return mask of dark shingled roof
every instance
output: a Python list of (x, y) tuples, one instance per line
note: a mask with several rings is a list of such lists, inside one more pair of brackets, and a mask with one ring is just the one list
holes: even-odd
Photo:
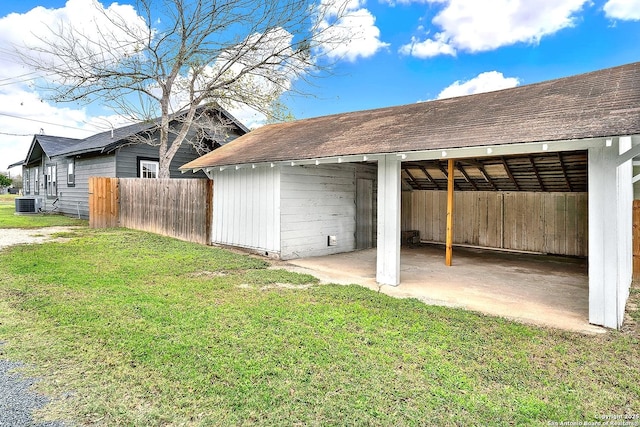
[(40, 148), (47, 156), (52, 157), (61, 154), (80, 142), (81, 140), (77, 139), (47, 135), (37, 134), (33, 138), (30, 148), (25, 160), (20, 162), (16, 162), (8, 167), (13, 167), (25, 164), (29, 162), (35, 149), (38, 159), (40, 155)]
[(34, 138), (40, 145), (46, 154), (51, 157), (58, 155), (67, 151), (71, 147), (72, 147), (80, 142), (80, 139), (62, 137), (47, 135), (35, 135)]
[(405, 152), (531, 142), (568, 140), (640, 134), (640, 62), (603, 70), (499, 91), (393, 107), (334, 115), (265, 126), (252, 131), (228, 144), (181, 167), (184, 170), (218, 166), (366, 154)]
[[(147, 131), (154, 130), (158, 127), (161, 118), (157, 118), (151, 121), (140, 122), (96, 134), (78, 142), (73, 148), (61, 154), (68, 155), (74, 155), (98, 151), (104, 153), (110, 152), (122, 145), (128, 143), (130, 138)], [(248, 129), (226, 110), (218, 105), (213, 106), (203, 106), (198, 108), (203, 111), (209, 109), (219, 111), (236, 125), (242, 132), (248, 132)], [(185, 112), (180, 112), (171, 117), (172, 120)]]
[[(28, 154), (26, 160), (14, 163), (9, 168), (25, 164), (30, 161), (37, 141), (45, 154), (51, 158), (58, 156), (68, 156), (94, 152), (108, 153), (122, 145), (129, 143), (131, 137), (133, 136), (156, 128), (159, 121), (159, 118), (152, 121), (135, 123), (96, 134), (84, 139), (77, 139), (46, 135), (35, 135)], [(218, 111), (238, 127), (240, 131), (245, 133), (249, 131), (246, 127), (227, 111), (218, 105), (198, 107), (204, 110), (208, 108), (214, 109)], [(224, 144), (224, 141), (218, 143)], [(184, 113), (176, 113), (178, 115)]]
[(135, 135), (156, 127), (155, 121), (153, 122), (141, 122), (125, 126), (93, 135), (85, 139), (78, 141), (75, 145), (64, 152), (59, 153), (65, 155), (74, 155), (92, 152), (109, 152), (121, 145), (127, 142), (127, 139)]

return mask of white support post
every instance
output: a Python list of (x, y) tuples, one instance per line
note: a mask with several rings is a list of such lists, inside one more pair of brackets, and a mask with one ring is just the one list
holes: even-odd
[(621, 155), (631, 148), (631, 138), (621, 138), (609, 147), (597, 147), (588, 149), (589, 198), (589, 323), (612, 328), (619, 328), (623, 320), (625, 303), (628, 297), (632, 276), (632, 167), (630, 159), (619, 165)]
[(378, 160), (378, 196), (377, 233), (377, 266), (376, 281), (381, 284), (397, 286), (400, 282), (400, 229), (401, 219), (400, 215), (401, 199), (401, 159), (394, 155), (388, 155)]

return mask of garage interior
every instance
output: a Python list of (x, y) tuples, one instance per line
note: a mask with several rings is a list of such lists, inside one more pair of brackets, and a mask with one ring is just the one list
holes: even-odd
[[(401, 211), (402, 246), (400, 261), (401, 281), (399, 287), (376, 284), (376, 250), (365, 248), (355, 252), (288, 261), (293, 268), (310, 272), (328, 283), (357, 283), (394, 296), (416, 298), (429, 303), (463, 308), (535, 324), (584, 332), (597, 332), (603, 329), (589, 324), (589, 285), (587, 261), (588, 239), (588, 166), (587, 152), (583, 150), (463, 159), (454, 159), (453, 262), (451, 267), (445, 266), (445, 253), (448, 173), (447, 160), (405, 161), (401, 167), (402, 202)], [(373, 213), (363, 215), (375, 225), (376, 206), (375, 197), (371, 207)], [(363, 227), (376, 234), (370, 222)], [(362, 234), (362, 227), (358, 227), (357, 236)], [(364, 210), (358, 207), (358, 217)], [(370, 241), (375, 245), (375, 234)]]

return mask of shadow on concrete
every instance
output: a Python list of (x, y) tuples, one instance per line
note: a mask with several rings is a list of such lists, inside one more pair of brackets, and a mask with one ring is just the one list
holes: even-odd
[(415, 298), (429, 304), (440, 305), (462, 308), (532, 324), (588, 333), (604, 332), (604, 328), (588, 324), (588, 275), (587, 260), (582, 258), (501, 252), (482, 249), (459, 247), (453, 249), (453, 267), (444, 266), (445, 251), (443, 246), (422, 244), (411, 247), (403, 247), (401, 253), (401, 284), (397, 286), (380, 286), (375, 282), (376, 264), (376, 248), (341, 254), (292, 260), (283, 263), (286, 268), (315, 275), (324, 283), (359, 284), (395, 297)]

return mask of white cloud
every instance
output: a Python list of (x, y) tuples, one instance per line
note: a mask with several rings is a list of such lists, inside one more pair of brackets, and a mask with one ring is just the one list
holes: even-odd
[(414, 37), (413, 36), (410, 44), (403, 45), (399, 50), (400, 54), (408, 55), (423, 59), (440, 55), (448, 55), (455, 56), (456, 52), (454, 48), (445, 41), (441, 35), (437, 35), (436, 40), (428, 39), (421, 41)]
[[(75, 138), (83, 138), (122, 124), (122, 118), (115, 116), (105, 116), (97, 117), (89, 113), (86, 108), (70, 105), (61, 106), (43, 100), (35, 86), (38, 75), (21, 65), (21, 61), (14, 49), (19, 49), (23, 46), (39, 46), (42, 42), (39, 38), (51, 38), (50, 30), (67, 29), (73, 24), (73, 28), (90, 37), (107, 37), (112, 48), (110, 54), (115, 56), (132, 51), (129, 35), (122, 31), (109, 32), (110, 25), (107, 16), (126, 22), (127, 31), (136, 31), (142, 28), (140, 24), (144, 22), (136, 13), (132, 6), (114, 3), (105, 9), (100, 3), (84, 0), (68, 0), (64, 7), (56, 9), (37, 7), (23, 14), (13, 13), (0, 18), (0, 46), (3, 46), (0, 58), (0, 171), (5, 169), (9, 164), (23, 160), (27, 154), (33, 135), (43, 131), (47, 134)], [(11, 173), (20, 173), (17, 169)]]
[(608, 0), (604, 6), (603, 10), (604, 10), (606, 16), (613, 19), (628, 20), (640, 20), (640, 0)]
[(452, 84), (440, 92), (436, 99), (448, 98), (487, 92), (518, 86), (520, 82), (518, 78), (506, 77), (500, 72), (493, 71), (484, 72), (473, 78), (467, 81), (456, 81)]
[[(82, 55), (94, 58), (98, 55), (105, 61), (115, 61), (125, 55), (130, 55), (139, 49), (135, 42), (148, 33), (147, 25), (132, 6), (114, 3), (105, 8), (101, 3), (93, 0), (68, 0), (64, 7), (56, 9), (49, 9), (39, 6), (23, 14), (13, 13), (0, 19), (0, 38), (4, 46), (12, 46), (23, 54), (37, 59), (41, 63), (59, 66), (62, 61), (56, 56), (39, 53), (37, 49), (41, 46), (48, 50), (50, 45), (63, 46), (65, 39), (69, 40), (68, 34), (72, 31), (79, 43), (73, 47)], [(16, 52), (0, 58), (0, 65), (8, 65), (4, 75), (15, 76), (21, 61)], [(102, 46), (109, 46), (107, 50), (101, 49)]]
[(368, 9), (363, 8), (364, 1), (358, 0), (322, 0), (318, 13), (320, 21), (318, 25), (319, 37), (321, 44), (321, 52), (332, 59), (344, 59), (353, 62), (360, 57), (365, 58), (372, 56), (380, 50), (390, 46), (380, 40), (380, 30), (375, 24), (375, 18)]
[[(49, 135), (61, 136), (73, 138), (85, 138), (93, 134), (107, 130), (112, 126), (119, 126), (123, 124), (122, 118), (115, 116), (90, 117), (84, 108), (58, 107), (40, 99), (36, 92), (25, 90), (0, 91), (0, 171), (5, 170), (8, 165), (25, 159), (34, 134), (43, 133)], [(11, 172), (19, 174), (19, 169)]]
[(415, 39), (409, 44), (401, 47), (400, 52), (420, 57), (427, 57), (439, 54), (454, 54), (458, 51), (477, 52), (492, 50), (517, 43), (538, 43), (542, 37), (553, 34), (560, 30), (574, 25), (575, 16), (589, 0), (539, 0), (535, 1), (503, 0), (482, 1), (472, 0), (429, 0), (429, 3), (440, 4), (444, 6), (433, 19), (432, 24), (440, 29), (434, 36), (423, 40)]

